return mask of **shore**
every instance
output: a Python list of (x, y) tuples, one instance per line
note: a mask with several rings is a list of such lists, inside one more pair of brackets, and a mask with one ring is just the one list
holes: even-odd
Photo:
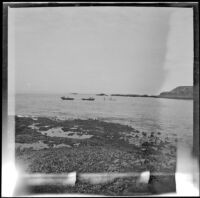
[[(106, 173), (104, 172), (115, 173), (138, 172), (148, 171), (157, 173), (156, 179), (149, 184), (139, 184), (136, 178), (129, 177), (123, 178), (117, 178), (102, 184), (91, 184), (80, 180), (75, 186), (64, 187), (60, 186), (55, 188), (55, 186), (44, 187), (40, 186), (34, 187), (34, 192), (44, 192), (48, 193), (56, 191), (58, 193), (80, 193), (110, 195), (128, 195), (140, 193), (149, 194), (153, 193), (158, 185), (168, 186), (168, 190), (174, 190), (173, 182), (176, 164), (176, 137), (172, 140), (167, 137), (164, 138), (159, 132), (155, 133), (154, 132), (148, 133), (139, 131), (129, 126), (116, 123), (111, 123), (93, 119), (81, 120), (82, 119), (62, 120), (44, 117), (20, 117), (16, 116), (16, 163), (24, 166), (25, 172), (30, 173), (67, 173), (75, 171), (79, 173)], [(159, 187), (158, 191), (163, 189)]]

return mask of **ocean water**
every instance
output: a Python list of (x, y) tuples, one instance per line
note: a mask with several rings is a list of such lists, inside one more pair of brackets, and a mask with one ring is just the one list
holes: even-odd
[[(138, 130), (143, 131), (148, 133), (153, 132), (160, 132), (162, 135), (171, 137), (176, 135), (182, 142), (182, 140), (189, 144), (192, 144), (193, 126), (193, 100), (186, 100), (164, 99), (158, 98), (126, 97), (115, 96), (111, 98), (110, 96), (101, 96), (81, 94), (74, 95), (72, 94), (65, 95), (76, 98), (72, 101), (68, 100), (61, 100), (61, 95), (51, 94), (17, 94), (15, 97), (15, 114), (23, 116), (41, 116), (56, 117), (60, 119), (70, 119), (77, 118), (86, 119), (90, 118), (95, 119), (99, 119), (105, 121), (127, 124)], [(80, 99), (86, 97), (94, 97), (96, 101), (84, 101)]]

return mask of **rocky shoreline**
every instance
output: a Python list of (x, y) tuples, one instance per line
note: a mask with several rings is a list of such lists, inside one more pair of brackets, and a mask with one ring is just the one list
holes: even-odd
[(132, 177), (120, 178), (115, 179), (102, 184), (93, 184), (82, 181), (77, 182), (75, 186), (64, 187), (46, 186), (47, 187), (37, 186), (32, 188), (33, 192), (44, 193), (48, 193), (52, 192), (61, 193), (78, 193), (97, 194), (117, 196), (121, 195), (150, 194), (158, 192), (163, 189), (157, 186), (161, 185), (169, 191), (174, 191), (174, 186), (173, 184), (176, 164), (176, 138), (172, 139), (161, 137), (160, 132), (156, 133), (152, 132), (149, 134), (137, 130), (127, 125), (113, 123), (92, 119), (83, 120), (79, 119), (69, 120), (61, 120), (44, 117), (39, 117), (35, 118), (29, 117), (20, 117), (16, 116), (16, 133), (15, 137), (16, 147), (16, 164), (24, 164), (25, 172), (30, 174), (35, 173), (45, 173), (50, 174), (67, 173), (75, 171), (79, 173), (115, 173), (138, 172), (148, 171), (157, 173), (156, 179), (152, 182), (145, 184), (138, 183), (137, 179)]
[(162, 92), (158, 95), (149, 95), (145, 94), (141, 95), (142, 94), (111, 94), (111, 96), (115, 96), (128, 97), (138, 97), (153, 98), (157, 98), (174, 99), (191, 100), (193, 100), (193, 86), (180, 86), (175, 88), (170, 91)]

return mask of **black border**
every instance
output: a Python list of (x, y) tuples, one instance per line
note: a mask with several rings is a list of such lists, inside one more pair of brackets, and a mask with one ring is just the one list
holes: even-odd
[[(194, 54), (193, 77), (193, 83), (194, 89), (193, 96), (194, 94), (193, 107), (193, 117), (194, 115), (193, 122), (193, 154), (197, 159), (199, 164), (199, 121), (199, 5), (198, 1), (196, 2), (158, 2), (148, 3), (128, 2), (124, 3), (120, 2), (71, 2), (68, 3), (60, 1), (58, 2), (43, 2), (37, 3), (29, 2), (31, 3), (23, 2), (3, 2), (3, 34), (2, 39), (3, 43), (2, 52), (2, 143), (7, 142), (7, 132), (6, 134), (7, 126), (7, 119), (8, 111), (7, 107), (8, 95), (8, 52), (7, 53), (8, 45), (8, 8), (15, 8), (52, 7), (70, 7), (77, 6), (81, 7), (96, 6), (102, 6), (123, 7), (166, 7), (193, 8), (193, 21), (194, 27), (193, 25), (194, 39)], [(2, 153), (5, 155), (4, 146), (6, 146), (2, 144)], [(3, 155), (2, 155), (1, 159), (3, 159)]]
[(194, 109), (193, 114), (194, 118), (193, 119), (194, 123), (193, 130), (193, 153), (195, 157), (199, 160), (199, 9), (198, 5), (195, 5), (193, 8), (193, 20), (194, 28), (193, 26), (194, 33), (193, 38), (194, 36), (194, 54), (193, 65), (194, 63), (193, 70), (193, 80), (194, 90), (193, 97), (194, 95), (193, 107)]
[(72, 2), (66, 3), (66, 1), (61, 1), (57, 2), (43, 2), (39, 3), (35, 2), (36, 3), (30, 2), (31, 3), (21, 2), (11, 2), (5, 3), (3, 4), (12, 8), (19, 8), (38, 7), (70, 7), (77, 6), (81, 7), (96, 6), (104, 6), (125, 7), (129, 6), (133, 7), (173, 7), (192, 8), (197, 7), (198, 4), (194, 2), (191, 3), (187, 2), (153, 2), (155, 3), (148, 2), (150, 3), (144, 2), (145, 3), (139, 2), (141, 3), (135, 2), (124, 2), (126, 3), (118, 2), (107, 2), (109, 3), (103, 2)]

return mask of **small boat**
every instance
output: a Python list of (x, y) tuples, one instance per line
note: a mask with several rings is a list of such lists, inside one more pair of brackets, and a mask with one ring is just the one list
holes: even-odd
[(91, 97), (89, 98), (82, 98), (82, 100), (94, 101), (96, 99)]
[(60, 98), (63, 100), (74, 100), (74, 98), (68, 97), (64, 97), (64, 96)]
[(109, 96), (107, 94), (101, 93), (99, 94), (95, 94), (98, 96)]

